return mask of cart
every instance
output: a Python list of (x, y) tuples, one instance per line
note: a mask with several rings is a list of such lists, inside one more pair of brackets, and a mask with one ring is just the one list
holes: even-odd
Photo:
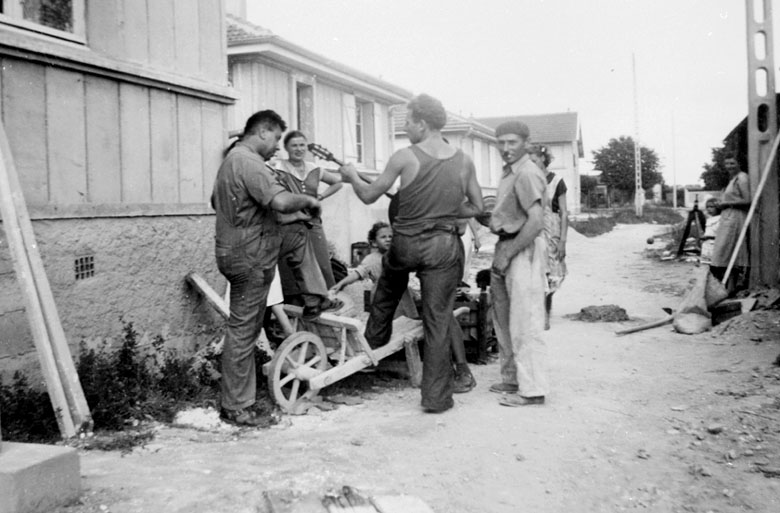
[[(378, 365), (379, 361), (399, 351), (404, 348), (412, 386), (420, 386), (422, 369), (418, 344), (423, 338), (422, 321), (401, 317), (394, 320), (391, 339), (386, 345), (372, 349), (363, 335), (364, 327), (362, 322), (353, 318), (324, 312), (314, 321), (303, 321), (301, 307), (285, 305), (285, 311), (293, 323), (295, 333), (288, 337), (274, 350), (270, 361), (263, 365), (263, 372), (267, 376), (268, 386), (275, 400), (284, 411), (293, 412), (301, 404), (314, 398), (321, 389), (364, 369)], [(187, 279), (224, 318), (229, 317), (229, 309), (226, 302), (197, 274), (189, 273)], [(459, 307), (453, 313), (456, 317), (469, 314), (469, 307)]]

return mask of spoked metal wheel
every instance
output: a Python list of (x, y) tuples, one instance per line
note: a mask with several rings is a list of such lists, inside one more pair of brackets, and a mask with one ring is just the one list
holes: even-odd
[(299, 401), (312, 398), (317, 394), (317, 390), (311, 390), (308, 385), (308, 381), (326, 370), (328, 365), (326, 349), (321, 339), (311, 332), (302, 331), (295, 333), (286, 339), (277, 349), (271, 362), (268, 377), (269, 388), (272, 392), (277, 403), (286, 411), (292, 411)]

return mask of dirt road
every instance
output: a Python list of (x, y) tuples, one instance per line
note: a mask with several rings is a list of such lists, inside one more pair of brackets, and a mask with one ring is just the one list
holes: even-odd
[(268, 430), (222, 433), (163, 427), (153, 442), (124, 456), (118, 453), (82, 452), (81, 461), (85, 493), (82, 505), (66, 508), (62, 512), (263, 512), (263, 491), (287, 489), (318, 492), (348, 484), (372, 493), (405, 493), (422, 497), (437, 513), (600, 512), (639, 510), (663, 512), (780, 512), (780, 478), (767, 478), (755, 465), (778, 465), (778, 410), (763, 410), (780, 388), (780, 375), (771, 364), (780, 349), (776, 332), (759, 340), (747, 340), (740, 334), (686, 336), (673, 333), (669, 326), (624, 337), (615, 337), (616, 324), (587, 324), (562, 317), (588, 305), (619, 304), (634, 318), (649, 319), (663, 317), (662, 306), (675, 307), (691, 278), (692, 264), (663, 263), (643, 257), (646, 239), (662, 229), (653, 225), (618, 226), (617, 230), (592, 240), (572, 233), (569, 246), (569, 276), (556, 300), (552, 328), (548, 333), (551, 391), (546, 406), (521, 408), (503, 408), (487, 387), (498, 378), (497, 363), (473, 368), (479, 385), (470, 393), (456, 396), (456, 408), (438, 416), (420, 412), (418, 390), (403, 387), (371, 395), (363, 404), (285, 420), (281, 425)]

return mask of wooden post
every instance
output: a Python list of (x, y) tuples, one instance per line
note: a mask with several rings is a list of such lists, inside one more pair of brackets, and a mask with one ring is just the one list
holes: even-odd
[(779, 262), (778, 241), (780, 234), (780, 211), (778, 207), (778, 187), (777, 164), (773, 166), (760, 197), (755, 194), (761, 178), (761, 172), (767, 163), (772, 143), (778, 130), (773, 49), (771, 0), (746, 0), (746, 11), (748, 58), (748, 152), (747, 159), (753, 203), (759, 202), (750, 227), (750, 286), (771, 285), (778, 283)]
[[(6, 147), (0, 145), (0, 212), (13, 263), (21, 291), (34, 342), (41, 365), (47, 388), (55, 413), (61, 434), (67, 438), (75, 436), (76, 432), (68, 403), (62, 384), (50, 340), (25, 246), (16, 210), (17, 197), (23, 193), (18, 188), (14, 188), (8, 176), (15, 173), (15, 169), (9, 168), (8, 164), (12, 160)], [(4, 130), (0, 134), (0, 143), (6, 140)]]

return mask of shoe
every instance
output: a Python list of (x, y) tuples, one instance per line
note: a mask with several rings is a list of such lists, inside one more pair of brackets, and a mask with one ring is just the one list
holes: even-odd
[(320, 305), (307, 305), (303, 307), (302, 314), (302, 320), (308, 322), (316, 320), (320, 315), (322, 311)]
[(320, 303), (319, 307), (321, 312), (328, 311), (335, 311), (339, 310), (344, 307), (344, 302), (337, 298), (332, 299), (326, 298)]
[(545, 396), (540, 396), (526, 397), (514, 394), (516, 395), (508, 395), (503, 397), (499, 400), (499, 404), (505, 406), (514, 407), (534, 405), (543, 405), (545, 402)]
[(435, 414), (437, 413), (441, 413), (450, 409), (454, 407), (454, 402), (451, 397), (443, 406), (435, 407), (430, 407), (423, 405), (423, 411), (426, 413), (431, 413)]
[(454, 385), (453, 393), (466, 393), (472, 390), (476, 385), (476, 381), (471, 372), (467, 368), (464, 370), (456, 370), (455, 374)]
[(518, 385), (505, 383), (501, 382), (502, 383), (494, 383), (489, 387), (489, 391), (491, 392), (503, 394), (512, 393), (517, 393), (519, 389)]
[(258, 416), (257, 411), (251, 407), (235, 410), (226, 409), (222, 408), (220, 414), (220, 418), (226, 422), (239, 426), (257, 427), (268, 422), (266, 420)]

